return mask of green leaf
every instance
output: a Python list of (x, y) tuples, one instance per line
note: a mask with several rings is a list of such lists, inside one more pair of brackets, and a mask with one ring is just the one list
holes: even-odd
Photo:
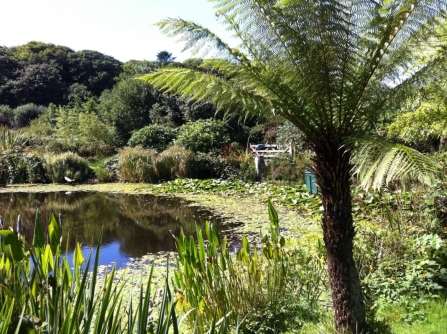
[(61, 234), (61, 229), (53, 213), (51, 213), (50, 216), (50, 222), (48, 228), (50, 240), (50, 242), (53, 253), (56, 253), (58, 248), (60, 245), (62, 233)]
[(20, 261), (24, 258), (24, 253), (21, 245), (16, 234), (13, 232), (9, 230), (2, 230), (0, 231), (0, 235), (2, 238), (3, 242), (5, 246), (5, 252), (10, 259), (14, 261)]
[(34, 229), (34, 233), (32, 245), (37, 249), (43, 249), (45, 245), (45, 241), (40, 222), (40, 217), (38, 212), (37, 210), (36, 215)]

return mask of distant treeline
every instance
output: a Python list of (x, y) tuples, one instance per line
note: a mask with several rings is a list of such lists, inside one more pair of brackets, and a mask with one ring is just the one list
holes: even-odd
[(7, 105), (14, 107), (30, 103), (47, 106), (51, 103), (62, 105), (67, 104), (71, 95), (82, 89), (93, 96), (98, 96), (106, 89), (111, 89), (115, 82), (115, 78), (123, 71), (123, 64), (116, 59), (96, 51), (85, 50), (76, 52), (68, 47), (33, 41), (21, 46), (11, 47), (0, 47), (0, 105)]

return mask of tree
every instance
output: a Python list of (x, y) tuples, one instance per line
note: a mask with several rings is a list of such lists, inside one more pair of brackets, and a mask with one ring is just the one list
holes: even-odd
[(8, 105), (9, 104), (13, 104), (14, 98), (10, 91), (11, 87), (10, 82), (14, 80), (17, 75), (17, 71), (21, 66), (16, 59), (13, 58), (8, 51), (8, 48), (0, 47), (0, 100), (0, 104)]
[(141, 129), (143, 127), (151, 124), (150, 111), (156, 100), (153, 87), (147, 83), (137, 80), (129, 79), (120, 82), (114, 86), (113, 90), (104, 92), (101, 96), (100, 101), (104, 116), (110, 123), (114, 125), (120, 144), (125, 145), (130, 138), (133, 131)]
[(115, 83), (115, 79), (122, 71), (122, 63), (114, 58), (96, 51), (84, 50), (78, 52), (72, 53), (68, 55), (68, 62), (70, 66), (71, 79), (71, 83), (78, 83), (84, 85), (93, 95), (98, 96), (105, 90), (113, 87)]
[(75, 51), (67, 47), (35, 41), (31, 41), (26, 44), (10, 48), (9, 52), (13, 56), (22, 64), (25, 66), (35, 64), (54, 64), (59, 69), (59, 73), (62, 77), (62, 81), (69, 82), (70, 78), (70, 71), (68, 61), (68, 55)]
[(53, 64), (34, 64), (26, 66), (23, 70), (18, 71), (18, 77), (9, 83), (11, 87), (10, 91), (15, 97), (15, 106), (30, 103), (48, 106), (49, 103), (61, 104), (65, 103), (65, 96), (66, 88), (59, 73), (59, 68)]
[(131, 60), (123, 64), (122, 71), (117, 79), (119, 81), (127, 80), (128, 79), (138, 77), (145, 74), (149, 73), (159, 68), (159, 63), (155, 61), (149, 61), (145, 60), (141, 61), (137, 60)]
[[(204, 47), (214, 46), (223, 58), (206, 60), (203, 66), (209, 66), (218, 73), (179, 68), (164, 68), (143, 78), (157, 87), (193, 99), (213, 102), (219, 109), (232, 110), (237, 103), (248, 114), (278, 114), (288, 120), (303, 133), (307, 147), (313, 151), (313, 170), (316, 176), (323, 207), (322, 220), (323, 237), (326, 249), (335, 324), (338, 330), (347, 329), (355, 333), (364, 332), (366, 327), (365, 307), (359, 277), (353, 257), (353, 240), (355, 233), (353, 222), (351, 196), (351, 149), (367, 142), (364, 136), (371, 132), (371, 125), (389, 103), (398, 103), (420, 80), (429, 78), (438, 63), (445, 58), (440, 52), (434, 52), (424, 66), (412, 66), (415, 62), (414, 51), (426, 42), (426, 37), (447, 5), (441, 0), (403, 1), (394, 0), (379, 2), (372, 1), (318, 0), (313, 1), (293, 0), (214, 0), (217, 13), (241, 41), (241, 48), (232, 48), (209, 30), (195, 23), (181, 19), (167, 19), (157, 23), (162, 30), (187, 42), (185, 49), (193, 48), (195, 52)], [(401, 149), (396, 156), (414, 166), (428, 167), (429, 161), (416, 153)], [(378, 183), (379, 177), (384, 173), (376, 173)]]
[(165, 51), (161, 51), (156, 55), (157, 61), (163, 64), (167, 64), (173, 62), (176, 58), (177, 57), (172, 57), (172, 53), (169, 52), (164, 50)]

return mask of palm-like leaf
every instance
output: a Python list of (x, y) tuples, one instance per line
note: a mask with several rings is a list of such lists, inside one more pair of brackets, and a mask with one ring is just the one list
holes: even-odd
[[(378, 187), (384, 182), (409, 174), (429, 184), (425, 171), (436, 173), (435, 165), (423, 156), (405, 147), (379, 143), (387, 150), (378, 150), (378, 143), (367, 142), (358, 135), (369, 131), (370, 125), (388, 105), (405, 98), (423, 82), (433, 79), (433, 68), (445, 60), (441, 47), (435, 44), (429, 57), (421, 63), (420, 48), (427, 48), (427, 35), (442, 17), (447, 5), (446, 0), (392, 0), (386, 1), (362, 0), (214, 0), (218, 15), (241, 42), (239, 47), (231, 47), (209, 30), (194, 23), (178, 19), (168, 19), (158, 23), (163, 31), (186, 42), (186, 48), (206, 49), (214, 47), (224, 59), (206, 61), (200, 69), (192, 70), (166, 68), (142, 78), (159, 88), (190, 98), (212, 102), (225, 111), (249, 114), (275, 113), (284, 117), (302, 131), (309, 147), (314, 151), (314, 168), (324, 209), (322, 223), (325, 244), (327, 252), (336, 327), (361, 333), (365, 324), (365, 311), (359, 279), (352, 253), (355, 231), (353, 224), (350, 187), (351, 152), (341, 148), (344, 142), (357, 149), (358, 174), (365, 180), (363, 184)], [(376, 167), (376, 173), (365, 172), (365, 167)]]
[(351, 143), (355, 143), (355, 148), (353, 151), (352, 159), (354, 166), (353, 174), (358, 176), (362, 186), (366, 189), (373, 186), (373, 189), (380, 189), (383, 185), (399, 179), (409, 178), (430, 186), (432, 185), (434, 180), (442, 178), (441, 166), (426, 155), (406, 146), (389, 142), (380, 137), (370, 137), (351, 139)]
[[(242, 42), (242, 48), (232, 48), (209, 30), (195, 23), (179, 19), (169, 19), (159, 22), (160, 28), (167, 34), (180, 37), (186, 44), (185, 49), (191, 48), (200, 49), (215, 48), (226, 60), (213, 61), (203, 66), (212, 66), (216, 71), (211, 72), (165, 69), (144, 78), (159, 88), (168, 88), (173, 92), (196, 99), (213, 101), (221, 108), (234, 109), (236, 105), (247, 113), (273, 112), (283, 115), (304, 132), (310, 141), (318, 140), (329, 131), (342, 136), (348, 136), (361, 129), (382, 110), (384, 105), (399, 92), (413, 87), (416, 79), (427, 75), (426, 67), (407, 67), (414, 61), (416, 46), (424, 43), (425, 29), (435, 23), (438, 15), (446, 6), (445, 1), (405, 1), (380, 4), (371, 0), (341, 1), (301, 1), (251, 0), (247, 1), (225, 0), (215, 0), (217, 11), (223, 17), (223, 21)], [(407, 69), (405, 81), (400, 80)], [(400, 84), (390, 86), (393, 81)]]

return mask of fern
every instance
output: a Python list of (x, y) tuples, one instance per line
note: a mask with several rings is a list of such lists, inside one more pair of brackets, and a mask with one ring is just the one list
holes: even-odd
[[(361, 186), (366, 189), (371, 188), (378, 190), (385, 184), (398, 180), (411, 179), (416, 180), (424, 184), (431, 186), (434, 180), (443, 178), (442, 167), (428, 156), (404, 145), (391, 143), (380, 137), (365, 137), (355, 139), (355, 147), (352, 160), (354, 164), (353, 174), (360, 178)], [(353, 140), (347, 140), (347, 144), (354, 144)]]

